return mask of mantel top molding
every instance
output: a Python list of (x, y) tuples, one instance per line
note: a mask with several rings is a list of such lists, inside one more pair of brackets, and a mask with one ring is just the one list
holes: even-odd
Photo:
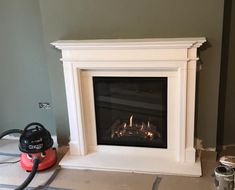
[(57, 48), (62, 50), (83, 49), (88, 49), (86, 48), (93, 49), (117, 49), (122, 48), (133, 49), (131, 48), (138, 49), (144, 49), (157, 48), (155, 49), (162, 48), (174, 48), (172, 49), (184, 48), (188, 49), (189, 48), (197, 48), (201, 46), (205, 41), (206, 43), (206, 38), (202, 37), (198, 38), (154, 38), (132, 39), (107, 39), (85, 40), (62, 40), (56, 41), (52, 43), (51, 44)]

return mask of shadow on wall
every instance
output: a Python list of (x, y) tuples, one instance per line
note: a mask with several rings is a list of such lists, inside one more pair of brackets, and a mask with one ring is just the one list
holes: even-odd
[[(199, 108), (198, 110), (199, 100), (199, 84), (200, 72), (199, 72), (203, 67), (205, 63), (204, 62), (202, 59), (199, 59), (197, 63), (197, 71), (198, 71), (196, 75), (196, 87), (195, 104), (195, 122), (194, 127), (195, 125), (194, 134), (194, 135), (197, 139), (198, 135), (197, 133), (198, 129), (197, 131), (198, 121), (197, 123), (198, 119), (198, 114)], [(198, 57), (201, 58), (200, 54), (204, 51), (208, 50), (207, 49), (212, 47), (212, 45), (209, 40), (211, 40), (207, 38), (206, 40), (208, 40), (200, 47), (199, 48), (197, 54), (198, 52)]]
[(226, 100), (227, 82), (228, 74), (229, 56), (230, 36), (231, 26), (232, 6), (232, 0), (225, 0), (224, 9), (223, 31), (222, 44), (221, 64), (220, 71), (220, 79), (219, 94), (218, 115), (217, 136), (217, 151), (221, 151), (222, 145), (224, 144), (224, 140), (225, 120), (225, 112)]

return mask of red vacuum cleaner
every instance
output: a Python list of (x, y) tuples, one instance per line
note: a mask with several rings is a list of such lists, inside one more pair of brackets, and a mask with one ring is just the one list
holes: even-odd
[(51, 135), (48, 130), (46, 130), (42, 124), (33, 122), (35, 123), (33, 123), (28, 124), (23, 131), (22, 135), (20, 137), (19, 148), (22, 153), (21, 155), (21, 159), (20, 163), (22, 167), (23, 168), (27, 171), (32, 171), (33, 165), (33, 161), (35, 158), (39, 159), (39, 164), (37, 170), (39, 171), (47, 169), (54, 165), (56, 163), (57, 159), (56, 149), (52, 148), (53, 144), (53, 140), (51, 137)]
[(19, 142), (19, 148), (22, 153), (21, 152), (21, 156), (20, 163), (22, 168), (30, 172), (29, 176), (27, 178), (20, 186), (15, 189), (17, 190), (21, 190), (25, 188), (31, 182), (37, 171), (41, 171), (47, 169), (51, 167), (56, 163), (57, 159), (57, 155), (56, 150), (53, 146), (53, 140), (49, 131), (45, 129), (45, 128), (42, 124), (35, 122), (29, 124), (23, 129), (25, 130), (15, 129), (11, 129), (6, 131), (1, 134), (0, 135), (0, 139), (7, 135), (11, 134), (12, 133), (19, 133), (21, 134)]

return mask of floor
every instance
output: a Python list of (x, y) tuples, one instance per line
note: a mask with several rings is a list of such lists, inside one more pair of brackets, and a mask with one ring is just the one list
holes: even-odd
[[(188, 177), (157, 175), (138, 174), (132, 173), (111, 172), (80, 170), (60, 169), (57, 165), (46, 171), (38, 173), (30, 184), (28, 189), (53, 189), (58, 190), (62, 189), (88, 190), (160, 190), (180, 190), (184, 189), (197, 190), (214, 190), (214, 179), (213, 177), (214, 169), (218, 164), (215, 160), (216, 155), (215, 152), (209, 152), (203, 151), (201, 154), (202, 160), (203, 176), (198, 178)], [(13, 164), (0, 164), (0, 189), (13, 189), (17, 187), (17, 185), (21, 184), (28, 175), (20, 166), (18, 162)], [(17, 145), (18, 141), (1, 140), (0, 145), (0, 152), (17, 154), (19, 153)], [(0, 162), (13, 161), (19, 160), (19, 157), (6, 156), (0, 155)], [(66, 148), (60, 148), (58, 152), (60, 157), (65, 153)]]

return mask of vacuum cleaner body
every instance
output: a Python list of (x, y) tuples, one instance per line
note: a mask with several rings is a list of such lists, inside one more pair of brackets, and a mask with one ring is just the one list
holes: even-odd
[(45, 156), (44, 153), (34, 153), (29, 155), (28, 153), (22, 153), (21, 156), (21, 162), (20, 160), (21, 167), (27, 171), (31, 171), (33, 166), (33, 164), (32, 160), (34, 160), (34, 158), (38, 157), (40, 161), (39, 165), (37, 170), (40, 171), (44, 170), (49, 168), (55, 164), (57, 159), (56, 156), (56, 150), (53, 148), (49, 148), (49, 149), (45, 151)]
[(51, 138), (51, 134), (46, 130), (42, 124), (35, 122), (34, 122), (27, 125), (24, 130), (18, 129), (10, 129), (0, 134), (0, 139), (4, 138), (3, 137), (13, 133), (18, 133), (22, 135), (20, 137), (19, 148), (22, 153), (21, 154), (21, 158), (20, 163), (23, 169), (27, 170), (25, 171), (30, 171), (30, 173), (23, 183), (16, 188), (15, 190), (24, 190), (32, 180), (37, 172), (43, 170), (47, 169), (51, 167), (55, 164), (57, 160), (57, 156), (56, 149), (52, 147), (53, 145), (53, 139)]
[(33, 167), (33, 160), (36, 158), (40, 160), (37, 170), (38, 171), (44, 170), (49, 168), (53, 166), (56, 162), (57, 160), (57, 156), (56, 149), (52, 147), (53, 145), (53, 139), (51, 138), (51, 134), (44, 127), (44, 126), (39, 123), (29, 123), (31, 124), (27, 125), (23, 131), (22, 135), (20, 137), (19, 148), (22, 153), (21, 156), (21, 162), (20, 160), (21, 167), (27, 171), (31, 171)]

